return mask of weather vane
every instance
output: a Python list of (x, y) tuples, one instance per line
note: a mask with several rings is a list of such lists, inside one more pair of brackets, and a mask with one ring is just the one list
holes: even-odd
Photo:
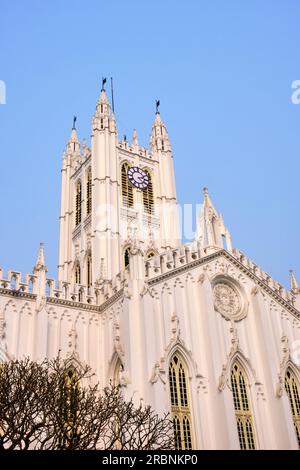
[(156, 113), (159, 113), (160, 100), (156, 100)]
[(76, 129), (75, 125), (76, 125), (77, 116), (73, 116), (73, 129)]
[(107, 80), (106, 77), (102, 77), (102, 90), (105, 91), (105, 87), (104, 87)]

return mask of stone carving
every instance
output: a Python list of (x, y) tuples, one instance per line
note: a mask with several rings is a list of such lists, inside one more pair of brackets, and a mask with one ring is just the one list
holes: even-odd
[(261, 288), (257, 285), (255, 285), (251, 290), (251, 295), (255, 296), (259, 293), (261, 292)]
[(123, 348), (121, 343), (120, 326), (116, 314), (113, 314), (114, 319), (113, 326), (113, 336), (114, 348), (117, 354), (120, 359), (121, 363), (123, 362), (124, 354)]
[(227, 319), (235, 318), (240, 314), (241, 310), (241, 299), (239, 294), (233, 286), (224, 282), (219, 282), (213, 287), (214, 303), (215, 309), (223, 316)]
[(36, 303), (36, 313), (38, 313), (42, 311), (46, 306), (47, 302), (47, 298), (44, 296), (41, 297), (37, 296)]
[(0, 313), (0, 343), (5, 337), (5, 325), (6, 327), (5, 321), (5, 317), (4, 312), (1, 308)]
[(77, 339), (78, 335), (77, 334), (75, 322), (74, 321), (68, 335), (69, 339), (68, 344), (68, 356), (71, 356), (72, 354), (76, 354), (77, 350)]
[(225, 387), (226, 383), (226, 379), (228, 378), (230, 366), (232, 360), (234, 356), (239, 350), (239, 341), (238, 337), (237, 330), (233, 322), (232, 321), (230, 329), (231, 339), (231, 347), (229, 352), (227, 355), (226, 361), (223, 365), (221, 374), (219, 378), (218, 390), (221, 392)]
[(166, 384), (166, 380), (165, 376), (166, 372), (165, 367), (165, 359), (163, 358), (159, 358), (161, 359), (157, 362), (155, 364), (149, 381), (153, 384), (155, 383), (160, 379), (164, 385)]
[(290, 358), (290, 352), (288, 340), (287, 336), (283, 334), (282, 339), (281, 337), (282, 349), (282, 358), (280, 363), (280, 367), (278, 375), (278, 382), (276, 385), (276, 395), (279, 399), (282, 396), (284, 388), (285, 376), (286, 369)]

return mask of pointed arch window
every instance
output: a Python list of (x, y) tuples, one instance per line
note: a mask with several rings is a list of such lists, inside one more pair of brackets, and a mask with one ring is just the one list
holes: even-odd
[(59, 445), (60, 443), (60, 448), (66, 449), (71, 448), (79, 441), (81, 428), (80, 425), (80, 383), (78, 375), (75, 369), (69, 368), (65, 375), (65, 379), (61, 387), (61, 406), (60, 410), (61, 416), (61, 425), (59, 430), (60, 434)]
[(183, 360), (179, 354), (175, 353), (172, 358), (169, 367), (169, 384), (171, 407), (171, 411), (173, 418), (173, 423), (174, 437), (176, 449), (181, 449), (185, 450), (192, 449), (192, 438), (191, 415), (189, 396), (188, 370)]
[(248, 381), (247, 380), (246, 375), (243, 370), (237, 362), (235, 362), (232, 367), (231, 372), (231, 384), (234, 403), (235, 413), (240, 446), (241, 450), (251, 450), (255, 449), (255, 438), (254, 427), (250, 402)]
[(154, 214), (154, 204), (153, 185), (152, 178), (150, 173), (146, 170), (144, 170), (146, 174), (147, 174), (149, 179), (149, 183), (147, 187), (143, 192), (143, 201), (144, 211), (148, 213), (149, 214)]
[(75, 284), (81, 284), (81, 271), (79, 263), (77, 265), (76, 263), (75, 270)]
[(86, 197), (87, 197), (86, 208), (87, 215), (89, 215), (91, 213), (92, 205), (92, 176), (91, 169), (90, 167), (87, 173), (87, 174)]
[(76, 187), (76, 199), (75, 218), (75, 222), (76, 226), (80, 224), (81, 222), (81, 211), (82, 193), (82, 188), (81, 183), (82, 182), (78, 181)]
[(127, 266), (129, 266), (130, 254), (130, 249), (128, 246), (124, 251), (124, 266), (126, 270)]
[(126, 162), (122, 164), (121, 171), (121, 186), (122, 202), (124, 206), (129, 207), (133, 207), (133, 187), (129, 181), (128, 178), (128, 172), (129, 166)]
[(91, 287), (92, 283), (92, 258), (90, 253), (87, 257), (87, 287)]
[(292, 413), (293, 421), (296, 433), (298, 445), (300, 449), (300, 386), (298, 381), (292, 370), (288, 367), (285, 378), (285, 387), (289, 400)]
[(124, 368), (123, 369), (123, 365), (120, 359), (118, 359), (115, 368), (113, 378), (113, 385), (115, 386), (119, 386), (120, 384), (120, 376)]

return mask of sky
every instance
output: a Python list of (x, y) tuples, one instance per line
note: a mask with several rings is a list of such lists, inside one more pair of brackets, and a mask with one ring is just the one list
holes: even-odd
[(0, 104), (0, 155), (1, 163), (0, 186), (1, 211), (0, 226), (0, 265), (5, 271), (11, 269), (24, 273), (31, 272), (36, 260), (40, 240), (44, 242), (49, 277), (57, 278), (61, 156), (71, 131), (73, 115), (77, 115), (77, 128), (80, 139), (90, 136), (91, 119), (100, 90), (102, 76), (114, 77), (115, 107), (119, 136), (127, 135), (130, 141), (133, 128), (137, 129), (140, 144), (147, 146), (155, 111), (155, 99), (160, 99), (162, 117), (167, 125), (173, 148), (178, 198), (181, 204), (202, 202), (202, 188), (206, 185), (217, 210), (222, 212), (225, 223), (231, 232), (233, 244), (277, 280), (288, 286), (290, 269), (294, 269), (300, 282), (299, 218), (300, 182), (300, 104), (292, 103), (292, 83), (300, 78), (299, 46), (300, 42), (300, 2), (296, 0), (187, 0), (183, 2), (168, 0), (137, 1), (133, 0), (0, 0), (0, 85), (6, 89), (6, 104)]

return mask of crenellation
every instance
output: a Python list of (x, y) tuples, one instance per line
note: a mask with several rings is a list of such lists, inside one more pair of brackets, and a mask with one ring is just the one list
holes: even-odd
[(138, 156), (144, 158), (148, 159), (152, 159), (152, 152), (148, 149), (138, 145), (131, 144), (127, 141), (118, 141), (118, 149), (124, 152), (124, 151), (129, 153), (130, 154)]

